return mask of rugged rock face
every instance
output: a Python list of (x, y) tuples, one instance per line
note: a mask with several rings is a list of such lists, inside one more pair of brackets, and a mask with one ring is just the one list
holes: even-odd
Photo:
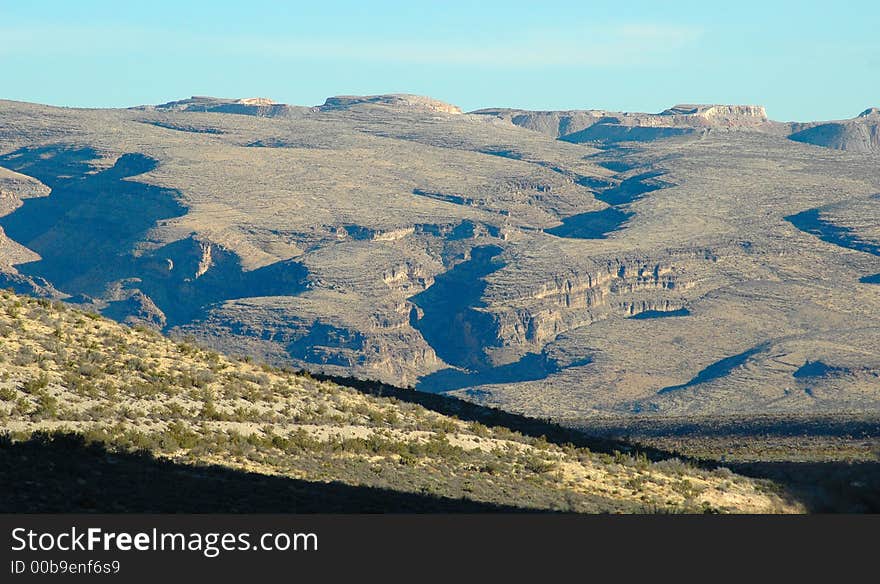
[[(645, 260), (615, 258), (587, 273), (572, 272), (554, 276), (551, 281), (536, 283), (537, 287), (519, 297), (505, 298), (505, 304), (512, 307), (497, 313), (495, 337), (499, 345), (507, 347), (520, 347), (522, 352), (539, 350), (558, 336), (570, 330), (616, 315), (633, 315), (650, 310), (665, 310), (670, 306), (681, 307), (679, 292), (690, 287), (689, 283), (681, 281), (673, 265), (654, 263)], [(639, 298), (647, 294), (650, 298)]]
[[(129, 323), (143, 323), (227, 350), (319, 371), (361, 376), (431, 391), (455, 391), (470, 398), (543, 416), (583, 417), (598, 414), (699, 413), (878, 409), (880, 274), (880, 170), (873, 155), (845, 144), (842, 152), (814, 148), (786, 137), (824, 124), (791, 125), (770, 121), (759, 106), (679, 105), (655, 115), (601, 111), (537, 112), (495, 109), (460, 115), (456, 107), (416, 95), (335, 96), (316, 108), (282, 106), (263, 99), (227, 100), (199, 98), (127, 110), (73, 110), (0, 102), (0, 188), (5, 216), (0, 217), (0, 286), (67, 301)], [(867, 127), (879, 117), (872, 109), (851, 123)]]
[(682, 122), (698, 124), (702, 123), (708, 126), (724, 125), (735, 126), (743, 126), (764, 124), (768, 119), (764, 106), (748, 105), (730, 105), (680, 104), (662, 112), (658, 115), (678, 117)]

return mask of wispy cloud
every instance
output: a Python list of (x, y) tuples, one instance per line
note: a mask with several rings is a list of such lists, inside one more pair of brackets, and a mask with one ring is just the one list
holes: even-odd
[(193, 55), (215, 57), (229, 56), (318, 61), (346, 61), (417, 65), (506, 68), (635, 66), (660, 63), (694, 44), (704, 34), (701, 28), (653, 23), (626, 23), (606, 25), (565, 26), (556, 30), (527, 31), (515, 37), (451, 41), (426, 39), (377, 39), (365, 36), (340, 38), (324, 37), (236, 36), (184, 34), (137, 28), (71, 27), (56, 26), (33, 29), (0, 29), (0, 57), (27, 56), (70, 56), (92, 57), (115, 54), (176, 55), (183, 59)]

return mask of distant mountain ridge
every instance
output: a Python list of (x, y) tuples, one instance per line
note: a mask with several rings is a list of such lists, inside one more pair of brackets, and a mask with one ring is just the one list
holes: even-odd
[(625, 112), (611, 112), (603, 110), (537, 111), (498, 108), (477, 110), (475, 114), (495, 116), (520, 126), (550, 135), (562, 140), (573, 142), (601, 142), (648, 141), (710, 131), (743, 129), (787, 136), (793, 140), (829, 148), (862, 152), (880, 152), (878, 125), (880, 116), (878, 108), (869, 108), (854, 118), (837, 122), (786, 123), (770, 120), (763, 106), (750, 105), (698, 104), (679, 104), (656, 114)]
[[(503, 108), (487, 108), (468, 112), (476, 115), (495, 116), (519, 126), (540, 132), (570, 142), (600, 142), (647, 141), (715, 130), (747, 129), (788, 136), (793, 140), (833, 149), (872, 152), (880, 151), (880, 108), (873, 107), (848, 120), (821, 122), (780, 122), (771, 120), (762, 105), (703, 104), (679, 104), (657, 113), (618, 112), (590, 109), (580, 110), (538, 111)], [(381, 94), (368, 96), (346, 95), (328, 97), (323, 105), (312, 107), (283, 104), (264, 97), (231, 99), (200, 96), (154, 105), (136, 106), (132, 110), (227, 113), (265, 117), (277, 117), (310, 111), (335, 111), (367, 106), (382, 106), (404, 110), (412, 109), (448, 114), (463, 114), (459, 107), (433, 98), (410, 94)]]

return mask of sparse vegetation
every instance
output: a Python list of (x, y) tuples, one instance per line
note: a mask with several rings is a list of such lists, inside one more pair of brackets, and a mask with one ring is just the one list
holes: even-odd
[(391, 396), (374, 395), (327, 380), (241, 360), (231, 360), (187, 342), (173, 342), (144, 329), (130, 329), (99, 317), (88, 317), (78, 311), (1, 292), (0, 324), (10, 324), (10, 305), (30, 316), (14, 326), (0, 346), (0, 355), (7, 356), (0, 385), (0, 420), (13, 443), (45, 430), (79, 434), (85, 441), (119, 453), (144, 451), (186, 465), (221, 464), (231, 468), (317, 481), (328, 481), (532, 509), (608, 512), (640, 511), (647, 503), (661, 510), (702, 512), (705, 504), (722, 511), (782, 511), (799, 509), (775, 492), (737, 475), (719, 475), (681, 463), (652, 463), (641, 453), (597, 453), (540, 435), (530, 436), (503, 426), (467, 421)]

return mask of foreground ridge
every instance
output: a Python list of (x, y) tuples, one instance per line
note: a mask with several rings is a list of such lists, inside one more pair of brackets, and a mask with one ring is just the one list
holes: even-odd
[[(26, 474), (2, 473), (3, 477), (30, 476), (43, 486), (36, 490), (14, 480), (1, 481), (4, 511), (189, 510), (294, 511), (556, 510), (586, 512), (686, 511), (767, 512), (799, 511), (800, 507), (779, 497), (770, 483), (738, 476), (727, 470), (700, 469), (677, 460), (651, 461), (642, 454), (607, 454), (549, 442), (503, 428), (468, 422), (392, 398), (372, 396), (334, 382), (219, 355), (184, 341), (173, 341), (143, 327), (130, 328), (61, 304), (1, 292), (0, 297), (0, 422), (8, 437), (0, 445), (0, 468), (28, 461)], [(183, 489), (176, 495), (162, 480), (155, 487), (156, 495), (137, 487), (126, 504), (120, 493), (126, 481), (141, 480), (149, 468)], [(206, 487), (205, 476), (230, 486), (226, 493)]]

